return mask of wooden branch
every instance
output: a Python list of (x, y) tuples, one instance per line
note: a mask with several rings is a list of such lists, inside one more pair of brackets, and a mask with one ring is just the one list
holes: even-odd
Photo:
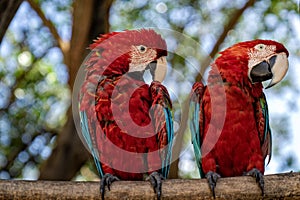
[[(300, 173), (284, 173), (286, 174), (265, 175), (265, 196), (261, 197), (261, 192), (254, 178), (248, 176), (227, 178), (222, 178), (218, 180), (216, 191), (216, 199), (300, 199)], [(3, 180), (0, 183), (0, 199), (22, 199), (26, 200), (31, 199), (100, 199), (99, 182), (72, 182), (36, 181), (21, 181), (15, 180), (11, 181)], [(205, 179), (195, 179), (191, 180), (183, 179), (170, 179), (163, 182), (162, 193), (162, 199), (212, 199), (212, 195)], [(105, 200), (114, 199), (156, 199), (156, 196), (153, 191), (149, 182), (140, 181), (120, 181), (112, 183), (111, 191), (107, 191), (105, 195)]]
[(0, 44), (8, 28), (10, 23), (15, 15), (19, 7), (23, 1), (24, 0), (1, 0), (0, 3)]
[(69, 48), (69, 42), (66, 42), (62, 40), (58, 33), (56, 28), (50, 20), (46, 18), (46, 17), (38, 4), (32, 0), (27, 0), (27, 1), (30, 5), (33, 10), (35, 11), (42, 21), (44, 25), (48, 28), (50, 32), (56, 41), (58, 46), (61, 50), (65, 58), (68, 52)]

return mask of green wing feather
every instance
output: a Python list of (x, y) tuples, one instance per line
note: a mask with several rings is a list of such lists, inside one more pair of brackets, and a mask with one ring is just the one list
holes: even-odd
[(198, 82), (199, 83), (194, 84), (192, 92), (191, 91), (191, 96), (189, 108), (189, 123), (192, 140), (196, 162), (199, 170), (200, 175), (201, 179), (205, 177), (204, 173), (202, 169), (202, 162), (201, 157), (202, 159), (201, 148), (201, 135), (204, 133), (200, 133), (203, 131), (203, 127), (200, 127), (200, 124), (203, 124), (200, 119), (200, 115), (203, 115), (203, 111), (201, 107), (202, 101), (202, 97), (204, 92), (205, 86), (204, 88), (203, 84)]
[(162, 175), (165, 177), (163, 178), (167, 178), (167, 177), (169, 173), (170, 166), (172, 157), (172, 151), (174, 134), (173, 123), (171, 110), (167, 107), (168, 108), (164, 108), (164, 112), (166, 123), (167, 137), (168, 143), (168, 147), (167, 154), (165, 160), (162, 160)]
[(258, 112), (262, 112), (262, 118), (258, 118), (258, 122), (261, 121), (265, 124), (264, 125), (263, 130), (260, 130), (260, 136), (262, 152), (263, 152), (265, 158), (268, 154), (268, 160), (267, 164), (270, 162), (272, 154), (272, 138), (271, 129), (269, 123), (269, 116), (268, 107), (265, 95), (263, 94), (261, 98), (259, 100), (259, 108)]

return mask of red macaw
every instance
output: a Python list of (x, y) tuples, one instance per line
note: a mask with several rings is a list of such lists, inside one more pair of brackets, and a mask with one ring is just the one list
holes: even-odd
[(269, 122), (268, 108), (265, 96), (263, 92), (263, 86), (261, 82), (272, 79), (267, 88), (271, 87), (283, 79), (288, 69), (288, 50), (282, 45), (274, 40), (256, 40), (243, 42), (236, 44), (220, 53), (221, 54), (211, 66), (206, 87), (201, 82), (197, 82), (193, 85), (190, 102), (190, 127), (195, 155), (196, 160), (202, 179), (205, 175), (215, 198), (215, 187), (218, 178), (245, 175), (249, 175), (254, 176), (264, 194), (264, 181), (263, 176), (265, 163), (265, 159), (268, 155), (268, 164), (271, 158), (271, 133)]
[[(167, 65), (166, 59), (167, 53), (166, 43), (159, 34), (150, 29), (128, 30), (121, 32), (114, 32), (102, 35), (90, 45), (91, 52), (89, 56), (84, 62), (85, 69), (87, 74), (81, 88), (80, 101), (80, 118), (83, 137), (92, 154), (101, 179), (100, 189), (103, 200), (106, 185), (110, 191), (110, 184), (117, 180), (143, 180), (147, 174), (146, 180), (150, 181), (159, 200), (161, 194), (162, 178), (167, 178), (170, 163), (173, 134), (173, 124), (171, 110), (171, 103), (167, 89), (161, 83), (166, 75)], [(144, 82), (143, 75), (146, 69), (150, 70), (153, 80), (150, 86)]]

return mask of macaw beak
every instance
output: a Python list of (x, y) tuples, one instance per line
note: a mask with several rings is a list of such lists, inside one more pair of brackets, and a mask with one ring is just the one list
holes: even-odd
[(163, 81), (165, 78), (167, 71), (167, 63), (166, 58), (167, 57), (163, 56), (154, 61), (149, 64), (150, 72), (152, 76), (152, 80), (155, 81), (163, 82)]
[(249, 77), (253, 83), (258, 82), (262, 82), (271, 79), (270, 83), (269, 84), (266, 88), (266, 89), (271, 87), (275, 85), (281, 81), (283, 79), (287, 72), (288, 68), (288, 61), (286, 53), (282, 52), (283, 53), (279, 53), (260, 63), (251, 68), (249, 75), (251, 75)]

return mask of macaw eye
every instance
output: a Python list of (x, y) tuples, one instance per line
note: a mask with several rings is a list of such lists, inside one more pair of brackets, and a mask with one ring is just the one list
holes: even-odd
[(145, 53), (147, 49), (147, 47), (143, 45), (141, 45), (137, 46), (137, 47), (140, 53)]
[(260, 51), (260, 50), (264, 50), (266, 47), (267, 46), (263, 44), (259, 44), (254, 47), (254, 48)]

